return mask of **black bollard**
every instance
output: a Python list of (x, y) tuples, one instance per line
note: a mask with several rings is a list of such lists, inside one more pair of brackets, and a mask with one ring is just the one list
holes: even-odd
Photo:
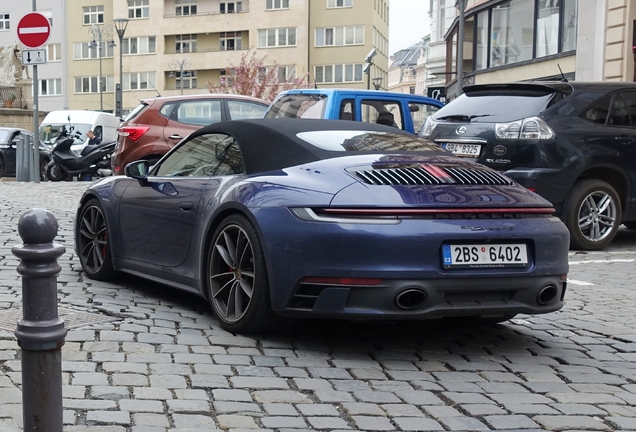
[(67, 331), (58, 315), (57, 302), (57, 275), (61, 269), (56, 260), (65, 252), (65, 246), (53, 242), (58, 230), (58, 223), (54, 216), (46, 209), (36, 208), (23, 213), (18, 223), (18, 233), (25, 244), (12, 247), (12, 253), (22, 261), (16, 271), (22, 276), (23, 318), (18, 321), (15, 333), (22, 351), (22, 392), (24, 431), (32, 432), (63, 432), (63, 422), (61, 351)]

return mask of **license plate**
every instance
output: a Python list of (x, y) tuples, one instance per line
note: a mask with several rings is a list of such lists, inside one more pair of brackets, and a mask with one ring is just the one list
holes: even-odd
[(525, 244), (446, 244), (442, 246), (442, 258), (444, 268), (486, 268), (509, 267), (525, 267), (528, 263), (527, 248)]
[(481, 145), (477, 144), (467, 144), (449, 143), (445, 143), (441, 145), (445, 149), (450, 151), (454, 154), (460, 156), (478, 157), (481, 149)]

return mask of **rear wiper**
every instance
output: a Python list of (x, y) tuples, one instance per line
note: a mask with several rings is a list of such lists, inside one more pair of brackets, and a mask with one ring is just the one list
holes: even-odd
[(459, 121), (470, 122), (474, 119), (479, 117), (483, 117), (492, 116), (491, 114), (476, 115), (472, 115), (459, 114), (455, 115), (451, 115), (439, 117), (438, 120), (444, 120)]

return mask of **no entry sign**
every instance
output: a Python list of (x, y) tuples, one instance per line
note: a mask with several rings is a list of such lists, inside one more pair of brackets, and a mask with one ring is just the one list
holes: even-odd
[(17, 34), (18, 38), (22, 44), (29, 48), (37, 48), (45, 44), (50, 35), (50, 25), (48, 20), (44, 15), (34, 12), (33, 13), (29, 13), (22, 17), (17, 26)]

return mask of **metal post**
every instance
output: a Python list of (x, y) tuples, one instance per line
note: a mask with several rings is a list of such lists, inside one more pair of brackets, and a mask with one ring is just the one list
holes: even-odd
[(12, 253), (22, 261), (16, 270), (22, 276), (23, 318), (18, 321), (15, 333), (22, 351), (22, 392), (24, 431), (43, 432), (62, 432), (63, 424), (61, 351), (67, 331), (58, 315), (57, 304), (57, 275), (61, 269), (56, 260), (65, 252), (65, 246), (53, 242), (58, 230), (58, 223), (52, 213), (42, 208), (35, 208), (24, 213), (18, 223), (18, 233), (25, 244), (12, 247)]
[[(34, 139), (32, 151), (33, 159), (33, 164), (30, 170), (30, 179), (35, 183), (40, 183), (40, 172), (39, 167), (40, 163), (39, 146), (39, 123), (38, 100), (39, 85), (38, 74), (38, 68), (35, 63), (32, 68), (33, 82), (33, 127)], [(32, 0), (32, 11), (37, 12), (37, 5), (36, 0)]]
[(122, 61), (123, 39), (128, 23), (128, 19), (124, 18), (114, 19), (112, 24), (114, 25), (118, 35), (120, 43), (119, 58), (119, 81), (120, 85), (118, 89), (118, 95), (116, 95), (116, 99), (118, 98), (119, 102), (115, 115), (120, 118), (122, 114), (123, 104), (123, 65)]
[(457, 56), (457, 96), (463, 95), (463, 59), (464, 37), (464, 22), (465, 0), (458, 0), (459, 8), (459, 16)]

